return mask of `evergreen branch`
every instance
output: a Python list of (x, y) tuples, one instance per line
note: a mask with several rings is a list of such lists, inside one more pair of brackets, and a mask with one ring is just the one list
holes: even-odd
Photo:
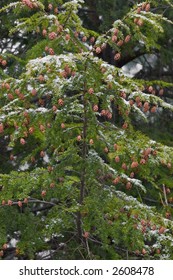
[(0, 13), (5, 12), (10, 9), (16, 7), (18, 4), (20, 7), (21, 3), (22, 2), (17, 1), (19, 2), (15, 2), (8, 4), (10, 5), (7, 5), (0, 9)]

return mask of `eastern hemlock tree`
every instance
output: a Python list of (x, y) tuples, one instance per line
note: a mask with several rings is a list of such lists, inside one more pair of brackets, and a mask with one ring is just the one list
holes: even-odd
[[(154, 81), (155, 90), (151, 81), (126, 77), (120, 66), (121, 59), (136, 48), (151, 51), (160, 47), (158, 42), (164, 31), (162, 24), (170, 20), (152, 12), (149, 8), (158, 6), (155, 0), (136, 4), (123, 18), (113, 22), (112, 27), (103, 34), (99, 34), (92, 30), (83, 27), (82, 21), (78, 15), (78, 10), (84, 4), (82, 0), (70, 1), (53, 1), (45, 6), (42, 1), (23, 0), (11, 4), (0, 11), (20, 14), (24, 12), (31, 15), (15, 22), (10, 34), (21, 34), (25, 36), (38, 33), (38, 42), (16, 59), (21, 66), (22, 72), (16, 77), (17, 70), (13, 75), (8, 70), (8, 53), (2, 53), (0, 61), (4, 74), (0, 82), (0, 135), (3, 146), (3, 158), (7, 161), (2, 164), (0, 178), (1, 187), (0, 196), (1, 201), (0, 212), (0, 254), (2, 259), (164, 259), (172, 259), (173, 226), (172, 219), (172, 177), (173, 149), (149, 138), (132, 125), (135, 119), (139, 125), (152, 116), (156, 118), (160, 110), (173, 110), (173, 106), (162, 100), (162, 94), (165, 88), (173, 85), (162, 81)], [(104, 60), (104, 50), (108, 46), (113, 50), (114, 66)], [(170, 1), (166, 0), (161, 2), (171, 5)]]
[[(172, 70), (173, 66), (171, 57), (173, 57), (173, 47), (172, 40), (173, 32), (172, 25), (165, 23), (164, 26), (164, 32), (159, 40), (160, 49), (153, 48), (152, 52), (147, 52), (145, 48), (132, 47), (130, 52), (128, 51), (119, 62), (121, 66), (125, 65), (126, 68), (130, 68), (135, 65), (142, 67), (140, 71), (133, 72), (133, 75), (139, 79), (140, 78), (147, 80), (163, 80), (169, 82), (173, 82)], [(111, 27), (112, 22), (126, 15), (127, 11), (133, 4), (139, 1), (110, 0), (106, 1), (102, 0), (98, 1), (94, 0), (85, 0), (86, 7), (79, 10), (80, 15), (84, 18), (84, 25), (88, 27), (92, 26), (94, 30), (103, 32), (104, 31)], [(146, 133), (155, 140), (167, 145), (172, 145), (172, 112), (164, 111), (160, 111), (156, 118), (150, 118), (147, 125), (141, 123), (140, 127), (137, 123), (133, 123), (142, 131)], [(171, 9), (167, 3), (160, 2), (157, 7), (152, 6), (151, 11), (162, 14), (172, 20), (173, 18), (173, 9)], [(104, 51), (104, 59), (110, 63), (114, 64), (115, 62), (113, 58), (112, 49), (108, 47)], [(172, 103), (172, 88), (164, 88), (164, 93), (161, 98), (165, 100), (169, 103)], [(156, 85), (152, 87), (155, 90)]]

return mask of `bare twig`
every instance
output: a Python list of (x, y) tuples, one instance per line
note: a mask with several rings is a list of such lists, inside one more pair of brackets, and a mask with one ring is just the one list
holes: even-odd
[(168, 205), (167, 197), (166, 192), (165, 185), (163, 183), (163, 191), (165, 202), (166, 205)]

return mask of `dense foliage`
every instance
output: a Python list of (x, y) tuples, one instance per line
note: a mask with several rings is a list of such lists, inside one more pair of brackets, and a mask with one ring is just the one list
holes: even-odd
[[(1, 202), (0, 211), (0, 254), (2, 259), (127, 259), (172, 259), (173, 255), (172, 189), (173, 159), (173, 148), (150, 138), (142, 132), (142, 127), (150, 121), (156, 121), (162, 111), (172, 116), (173, 107), (164, 97), (165, 89), (172, 89), (171, 81), (143, 79), (125, 75), (122, 67), (138, 54), (145, 54), (160, 51), (165, 32), (164, 27), (172, 24), (171, 20), (162, 15), (162, 6), (167, 5), (172, 8), (171, 0), (149, 1), (126, 6), (126, 10), (118, 15), (119, 18), (110, 24), (105, 22), (105, 26), (89, 28), (90, 24), (83, 14), (89, 5), (90, 1), (75, 0), (71, 1), (40, 1), (23, 0), (9, 5), (1, 9), (2, 19), (7, 12), (13, 21), (4, 24), (4, 30), (13, 25), (10, 30), (9, 39), (13, 42), (16, 33), (20, 43), (10, 50), (5, 46), (0, 58), (1, 69), (0, 92), (0, 130), (1, 152), (0, 181), (1, 185), (0, 198)], [(115, 1), (106, 1), (110, 4)]]

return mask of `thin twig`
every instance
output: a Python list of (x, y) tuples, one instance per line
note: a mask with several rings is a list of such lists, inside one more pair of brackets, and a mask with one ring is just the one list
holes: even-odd
[(163, 192), (165, 200), (165, 203), (168, 207), (168, 204), (166, 192), (165, 185), (163, 183)]

